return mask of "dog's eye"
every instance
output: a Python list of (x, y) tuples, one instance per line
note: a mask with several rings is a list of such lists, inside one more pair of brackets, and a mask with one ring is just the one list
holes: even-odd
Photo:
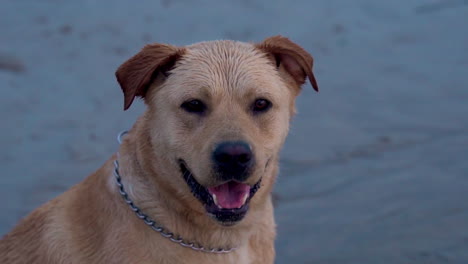
[(268, 110), (271, 106), (272, 105), (271, 102), (265, 99), (256, 99), (253, 105), (253, 111), (257, 113), (264, 112)]
[(206, 109), (206, 107), (204, 103), (199, 100), (194, 99), (194, 100), (187, 101), (182, 104), (181, 107), (186, 111), (192, 113), (203, 113)]

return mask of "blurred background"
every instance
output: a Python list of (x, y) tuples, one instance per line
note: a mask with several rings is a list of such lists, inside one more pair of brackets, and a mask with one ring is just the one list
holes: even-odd
[(231, 1), (153, 0), (126, 1), (0, 0), (0, 235), (5, 234), (22, 217), (41, 204), (63, 192), (98, 168), (117, 149), (116, 134), (129, 127), (145, 108), (141, 101), (123, 113), (123, 96), (114, 76), (115, 69), (147, 43), (160, 42), (183, 45), (205, 40), (230, 39), (245, 41), (259, 41), (271, 35), (281, 34), (289, 37), (310, 52), (315, 58), (315, 71), (321, 90), (317, 95), (307, 83), (298, 101), (298, 112), (282, 154), (281, 171), (276, 190), (277, 203), (276, 218), (278, 224), (277, 263), (468, 263), (468, 0), (396, 0), (390, 1), (358, 0), (354, 1), (322, 0), (284, 1), (250, 0)]

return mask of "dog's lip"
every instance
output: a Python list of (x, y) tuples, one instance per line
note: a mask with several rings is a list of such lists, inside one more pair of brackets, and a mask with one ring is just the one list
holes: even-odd
[[(189, 169), (186, 163), (183, 159), (179, 159), (178, 161), (183, 177), (190, 189), (192, 193), (204, 206), (206, 211), (222, 222), (228, 221), (235, 222), (243, 218), (248, 210), (250, 201), (254, 195), (260, 187), (261, 178), (257, 183), (250, 187), (249, 191), (248, 196), (243, 203), (241, 207), (237, 208), (220, 208), (215, 202), (212, 195), (208, 189), (214, 187), (206, 187), (200, 184), (194, 177), (192, 173)], [(222, 184), (229, 183), (226, 182)], [(223, 185), (220, 184), (216, 186)]]

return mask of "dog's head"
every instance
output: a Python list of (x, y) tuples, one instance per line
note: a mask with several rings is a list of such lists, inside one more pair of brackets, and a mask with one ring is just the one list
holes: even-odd
[(236, 223), (243, 218), (251, 204), (255, 203), (254, 195), (266, 197), (274, 182), (274, 173), (280, 149), (287, 135), (290, 119), (294, 111), (294, 101), (306, 79), (309, 79), (314, 89), (319, 90), (312, 71), (313, 58), (303, 49), (285, 37), (275, 36), (256, 44), (228, 41), (203, 42), (184, 47), (159, 44), (148, 45), (118, 68), (116, 75), (124, 94), (124, 109), (128, 109), (136, 97), (143, 97), (148, 107), (145, 116), (150, 137), (153, 155), (163, 159), (166, 164), (158, 164), (160, 171), (166, 171), (166, 181), (178, 195), (192, 208), (205, 210), (218, 221), (226, 225)]

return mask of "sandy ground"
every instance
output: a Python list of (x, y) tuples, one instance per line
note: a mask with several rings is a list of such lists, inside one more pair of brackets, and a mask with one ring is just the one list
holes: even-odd
[(271, 35), (283, 34), (298, 42), (314, 55), (321, 92), (317, 94), (307, 85), (298, 101), (299, 112), (283, 152), (282, 169), (276, 192), (278, 196), (276, 215), (279, 228), (277, 243), (278, 263), (464, 263), (468, 260), (468, 0), (405, 0), (383, 1), (366, 0), (352, 1), (325, 0), (307, 1), (212, 1), (166, 0), (115, 1), (0, 0), (0, 169), (0, 234), (6, 233), (16, 221), (37, 206), (62, 192), (100, 166), (118, 148), (114, 135), (130, 126), (143, 109), (141, 102), (127, 112), (122, 111), (123, 97), (114, 77), (115, 68), (147, 43), (157, 41), (183, 45), (203, 40), (226, 39), (257, 41)]

